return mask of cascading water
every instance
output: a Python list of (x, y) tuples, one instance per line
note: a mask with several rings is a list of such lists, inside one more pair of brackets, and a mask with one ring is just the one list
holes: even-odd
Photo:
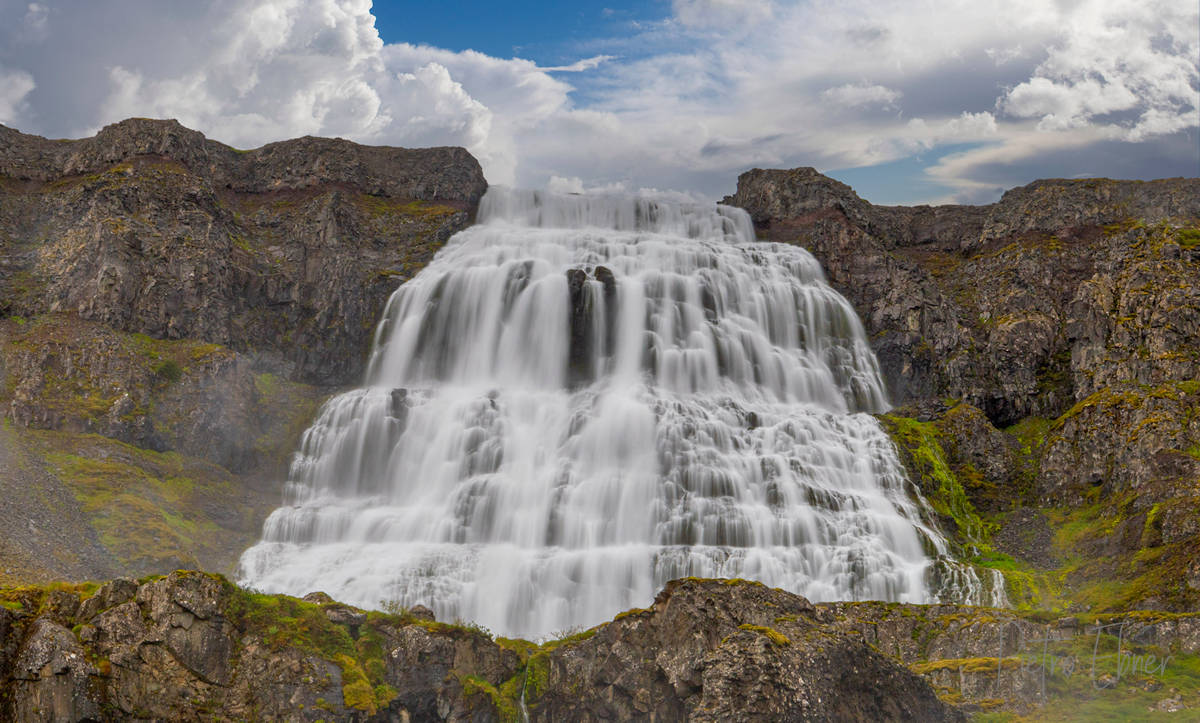
[[(817, 260), (798, 247), (755, 242), (748, 215), (734, 208), (674, 206), (645, 199), (555, 195), (492, 188), (481, 202), (478, 224), (456, 235), (427, 268), (393, 294), (379, 327), (366, 386), (330, 400), (303, 439), (280, 507), (266, 520), (262, 541), (242, 555), (241, 582), (265, 590), (301, 594), (318, 588), (355, 605), (426, 604), (442, 619), (469, 619), (508, 635), (534, 636), (602, 621), (629, 607), (647, 604), (666, 581), (680, 576), (747, 577), (819, 600), (862, 599), (928, 602), (931, 558), (945, 556), (945, 541), (927, 524), (887, 435), (869, 413), (887, 408), (877, 364), (852, 307), (825, 283)], [(948, 580), (960, 602), (980, 593), (970, 568), (954, 567)]]

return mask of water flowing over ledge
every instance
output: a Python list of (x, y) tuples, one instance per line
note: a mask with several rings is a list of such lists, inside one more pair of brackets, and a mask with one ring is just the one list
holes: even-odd
[(393, 294), (378, 328), (366, 386), (331, 399), (302, 440), (280, 508), (267, 519), (262, 540), (241, 558), (241, 582), (267, 590), (301, 595), (318, 588), (350, 603), (374, 606), (385, 600), (430, 606), (441, 619), (469, 618), (505, 635), (535, 636), (604, 620), (626, 608), (647, 604), (666, 581), (682, 576), (751, 578), (816, 599), (989, 602), (970, 568), (946, 561), (946, 542), (929, 526), (886, 434), (870, 414), (888, 408), (877, 365), (853, 308), (825, 282), (816, 259), (798, 247), (755, 242), (748, 215), (730, 207), (674, 205), (641, 198), (561, 195), (492, 188), (482, 201), (478, 224), (456, 235), (427, 268)]

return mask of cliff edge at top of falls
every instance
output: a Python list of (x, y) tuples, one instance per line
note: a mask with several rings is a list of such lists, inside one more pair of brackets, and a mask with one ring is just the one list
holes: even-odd
[(127, 160), (148, 156), (169, 159), (210, 182), (212, 186), (246, 194), (301, 189), (340, 183), (370, 195), (436, 201), (454, 201), (477, 204), (487, 187), (479, 163), (462, 147), (410, 148), (366, 146), (338, 138), (305, 137), (269, 144), (253, 150), (239, 150), (214, 141), (172, 120), (133, 118), (106, 126), (93, 137), (76, 140), (49, 140), (0, 125), (0, 176), (23, 181), (49, 182), (101, 172)]
[(375, 326), (392, 291), (422, 268), (453, 233), (467, 226), (487, 185), (477, 161), (462, 148), (407, 149), (363, 146), (339, 139), (301, 138), (240, 152), (171, 121), (130, 119), (83, 140), (49, 140), (0, 126), (0, 455), (0, 581), (94, 578), (198, 566), (226, 572), (259, 531), (266, 512), (278, 502), (279, 486), (301, 434), (332, 387), (356, 383), (362, 377)]

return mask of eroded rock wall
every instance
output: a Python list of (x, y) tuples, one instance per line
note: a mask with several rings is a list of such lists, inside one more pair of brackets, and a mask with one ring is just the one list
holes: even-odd
[(303, 600), (245, 592), (212, 575), (180, 571), (153, 581), (118, 579), (99, 587), (2, 590), (0, 612), (0, 718), (25, 721), (158, 719), (181, 720), (518, 720), (522, 704), (530, 720), (649, 720), (960, 721), (963, 714), (939, 700), (925, 679), (865, 643), (828, 610), (795, 595), (747, 581), (681, 580), (669, 584), (649, 609), (632, 611), (589, 631), (541, 644), (493, 638), (479, 629), (436, 622), (423, 612), (369, 613), (342, 605), (317, 592)]

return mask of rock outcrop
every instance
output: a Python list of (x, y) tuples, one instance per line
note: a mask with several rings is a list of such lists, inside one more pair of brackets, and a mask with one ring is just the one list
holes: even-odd
[(722, 202), (746, 209), (767, 239), (803, 245), (821, 261), (833, 285), (853, 302), (870, 334), (895, 403), (902, 404), (954, 397), (982, 409), (996, 426), (1008, 426), (1028, 416), (1057, 417), (1087, 395), (1121, 381), (1154, 384), (1197, 377), (1196, 339), (1200, 338), (1200, 288), (1193, 283), (1200, 259), (1200, 178), (1141, 182), (1098, 179), (1041, 181), (1010, 191), (992, 206), (884, 207), (866, 203), (850, 188), (807, 167), (790, 171), (754, 170), (740, 176), (737, 192)]
[(745, 580), (679, 579), (668, 584), (648, 609), (632, 609), (597, 627), (540, 643), (493, 637), (483, 628), (435, 622), (426, 610), (360, 611), (315, 592), (301, 599), (242, 591), (217, 576), (179, 570), (166, 577), (141, 580), (117, 579), (101, 585), (0, 589), (0, 719), (30, 721), (161, 719), (178, 720), (408, 720), (539, 721), (570, 720), (960, 721), (980, 711), (1037, 712), (1052, 720), (1123, 719), (1164, 705), (1195, 712), (1200, 694), (1185, 685), (1200, 672), (1200, 615), (1153, 615), (1046, 618), (987, 608), (860, 603), (813, 604), (801, 597)]
[(476, 161), (462, 149), (371, 148), (339, 140), (303, 138), (240, 153), (173, 122), (135, 119), (109, 126), (93, 138), (70, 142), (50, 141), (0, 127), (0, 293), (6, 315), (29, 317), (48, 312), (71, 312), (114, 329), (168, 339), (184, 338), (226, 345), (239, 352), (273, 358), (297, 381), (327, 385), (357, 382), (374, 325), (390, 292), (419, 268), (452, 233), (465, 226), (487, 185)]
[(484, 630), (433, 622), (422, 614), (361, 612), (316, 593), (303, 600), (245, 592), (214, 576), (183, 571), (141, 583), (119, 578), (100, 587), (2, 590), (0, 613), (0, 718), (26, 721), (155, 719), (186, 720), (516, 720), (523, 705), (529, 720), (880, 720), (958, 721), (964, 716), (938, 699), (925, 679), (865, 643), (832, 613), (797, 596), (747, 581), (681, 580), (669, 584), (650, 609), (632, 611), (585, 633), (541, 644), (491, 638)]

